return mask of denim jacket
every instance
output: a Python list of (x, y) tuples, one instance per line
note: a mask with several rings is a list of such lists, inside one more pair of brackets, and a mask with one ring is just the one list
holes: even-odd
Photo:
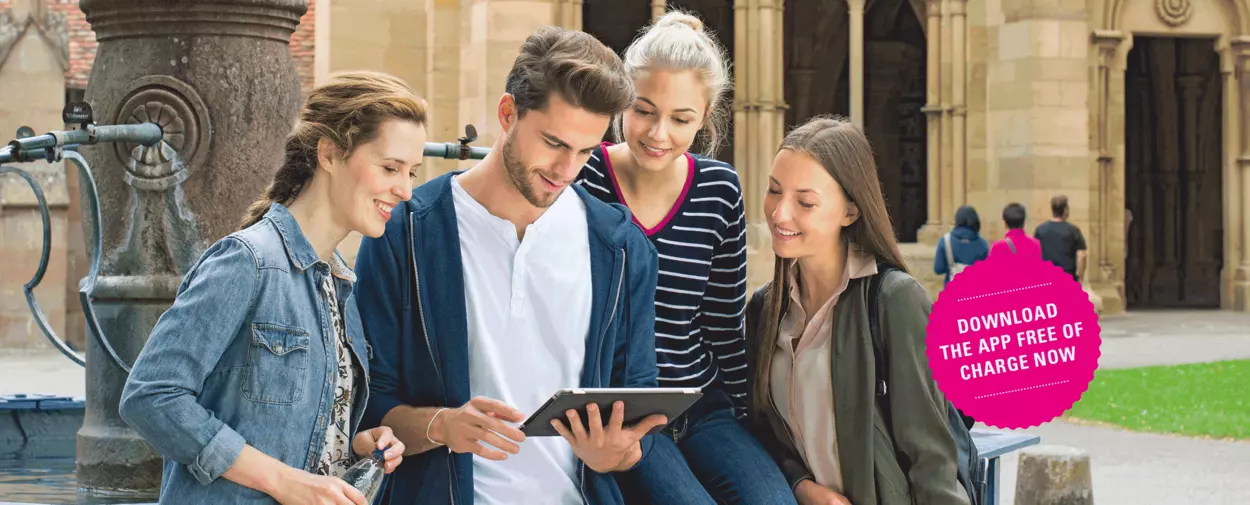
[(297, 469), (311, 470), (319, 458), (330, 422), (337, 365), (333, 350), (335, 333), (324, 293), (318, 288), (326, 275), (334, 275), (338, 299), (354, 361), (363, 374), (357, 383), (349, 433), (355, 433), (367, 402), (369, 353), (351, 287), (356, 278), (336, 254), (334, 267), (319, 259), (287, 208), (275, 203), (260, 222), (216, 241), (185, 275), (172, 306), (159, 318), (125, 385), (119, 407), (122, 418), (164, 456), (161, 503), (196, 504), (277, 503), (264, 494), (221, 478), (246, 444)]
[[(374, 349), (371, 394), (362, 427), (378, 426), (389, 411), (400, 405), (423, 407), (459, 407), (470, 400), (468, 328), (459, 236), (450, 180), (458, 171), (435, 178), (414, 190), (412, 198), (394, 210), (382, 238), (362, 240), (356, 264), (361, 281), (356, 285), (367, 336)], [(631, 220), (628, 208), (599, 201), (578, 185), (572, 187), (586, 205), (592, 272), (592, 311), (580, 387), (657, 387), (657, 372), (654, 330), (654, 297), (658, 275), (658, 255), (653, 245)], [(455, 454), (443, 446), (418, 454), (406, 457), (388, 479), (382, 503), (398, 505), (423, 504), (473, 504), (473, 454)], [(589, 505), (619, 505), (625, 502), (613, 475), (595, 473), (578, 460), (578, 471), (583, 501)], [(656, 435), (646, 435), (641, 442), (642, 458), (637, 465), (645, 465)]]

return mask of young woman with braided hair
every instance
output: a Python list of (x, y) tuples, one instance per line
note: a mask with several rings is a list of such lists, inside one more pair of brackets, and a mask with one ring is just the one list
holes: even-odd
[(381, 237), (393, 207), (410, 196), (426, 136), (426, 103), (399, 79), (380, 73), (356, 72), (337, 75), (311, 92), (286, 143), (284, 161), (260, 200), (249, 208), (240, 229), (214, 243), (184, 277), (173, 305), (161, 316), (127, 380), (120, 404), (121, 416), (165, 457), (160, 501), (184, 504), (255, 503), (367, 505), (362, 494), (338, 478), (348, 466), (377, 449), (384, 450), (388, 474), (400, 463), (405, 448), (386, 427), (356, 433), (368, 395), (370, 349), (365, 340), (352, 288), (355, 276), (334, 248), (351, 232)]

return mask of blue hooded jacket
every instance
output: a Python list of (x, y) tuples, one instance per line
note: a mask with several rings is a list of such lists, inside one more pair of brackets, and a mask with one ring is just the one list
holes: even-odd
[[(370, 394), (360, 429), (378, 427), (387, 413), (400, 404), (421, 407), (458, 407), (470, 401), (468, 329), (459, 234), (450, 181), (459, 171), (440, 176), (414, 189), (411, 199), (394, 209), (382, 238), (364, 238), (356, 262), (356, 296), (365, 334), (370, 346)], [(589, 232), (592, 279), (592, 311), (580, 387), (657, 387), (654, 323), (654, 298), (658, 274), (657, 250), (633, 222), (626, 207), (601, 202), (578, 185), (571, 186), (585, 204)], [(455, 454), (443, 446), (406, 458), (387, 480), (381, 503), (471, 505), (474, 500), (472, 454)], [(596, 473), (579, 460), (580, 490), (587, 505), (617, 505), (625, 502), (613, 476)], [(642, 438), (640, 465), (646, 464), (656, 434)]]
[[(956, 225), (949, 234), (952, 239), (951, 252), (955, 262), (967, 266), (988, 257), (989, 253), (989, 243), (979, 236), (980, 223), (979, 218), (974, 208), (970, 206), (963, 206), (956, 211)], [(944, 275), (944, 285), (951, 280), (950, 266), (948, 262), (944, 235), (938, 242), (935, 256), (934, 269), (935, 273)]]

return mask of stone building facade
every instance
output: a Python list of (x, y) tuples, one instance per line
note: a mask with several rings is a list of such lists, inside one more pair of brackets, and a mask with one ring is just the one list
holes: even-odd
[[(750, 282), (754, 287), (771, 277), (771, 256), (760, 204), (774, 151), (786, 129), (815, 114), (841, 114), (864, 126), (875, 146), (883, 186), (909, 266), (936, 296), (942, 282), (931, 271), (936, 240), (952, 226), (956, 208), (971, 204), (982, 214), (982, 235), (993, 241), (1005, 232), (1000, 210), (1012, 201), (1029, 209), (1028, 231), (1050, 217), (1049, 199), (1058, 193), (1069, 196), (1072, 222), (1083, 230), (1089, 245), (1086, 288), (1104, 315), (1138, 308), (1187, 307), (1250, 311), (1250, 73), (1250, 12), (1243, 0), (693, 0), (665, 2), (661, 0), (381, 0), (363, 10), (335, 4), (328, 17), (330, 44), (317, 47), (318, 59), (328, 61), (327, 71), (365, 67), (398, 73), (434, 103), (432, 140), (455, 140), (465, 124), (475, 124), (485, 145), (499, 133), (492, 112), (517, 47), (529, 32), (547, 23), (588, 31), (620, 51), (648, 21), (674, 6), (698, 13), (731, 53), (734, 63), (733, 138), (719, 155), (739, 169), (747, 194), (750, 243)], [(428, 177), (467, 163), (439, 161), (427, 164)], [(1135, 216), (1126, 227), (1126, 209)]]
[[(644, 25), (670, 7), (697, 12), (726, 47), (734, 64), (732, 137), (718, 155), (738, 168), (747, 193), (751, 286), (757, 286), (771, 277), (772, 260), (761, 208), (767, 170), (785, 130), (815, 114), (843, 114), (864, 127), (875, 146), (883, 187), (909, 267), (936, 295), (942, 282), (931, 270), (936, 240), (949, 229), (960, 204), (978, 208), (987, 240), (1002, 237), (1001, 208), (1013, 201), (1027, 206), (1029, 230), (1049, 218), (1048, 200), (1057, 193), (1070, 197), (1072, 222), (1083, 230), (1089, 245), (1086, 288), (1103, 314), (1162, 307), (1205, 307), (1250, 312), (1250, 73), (1250, 4), (1243, 0), (687, 0), (312, 0), (290, 45), (306, 87), (335, 71), (364, 68), (387, 71), (407, 80), (432, 103), (431, 141), (454, 141), (467, 123), (477, 126), (480, 145), (489, 145), (500, 132), (493, 111), (518, 46), (533, 29), (550, 24), (585, 30), (621, 51)], [(12, 90), (14, 48), (37, 47), (12, 42), (17, 19), (37, 2), (50, 5), (32, 19), (52, 19), (61, 11), (68, 27), (36, 22), (47, 59), (40, 78), (76, 90), (90, 49), (68, 0), (0, 0), (0, 43), (0, 89)], [(7, 261), (0, 287), (0, 346), (11, 345), (26, 307), (18, 294), (37, 258), (37, 249), (19, 261)], [(14, 257), (15, 235), (32, 244), (29, 206), (5, 180), (0, 207), (6, 257)], [(82, 235), (60, 209), (54, 249), (69, 265)], [(78, 274), (61, 275), (62, 294), (40, 294), (41, 303), (72, 314)], [(428, 178), (471, 163), (432, 159), (424, 168)], [(0, 94), (0, 131), (10, 131), (14, 98)], [(61, 104), (49, 93), (39, 118), (55, 118)], [(343, 252), (352, 257), (359, 236), (344, 241)], [(58, 208), (72, 208), (74, 199), (62, 196)], [(17, 341), (42, 338), (32, 332)]]

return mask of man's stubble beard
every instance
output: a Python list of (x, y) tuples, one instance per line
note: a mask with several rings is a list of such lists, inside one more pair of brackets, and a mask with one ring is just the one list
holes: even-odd
[(524, 164), (517, 155), (511, 136), (504, 139), (502, 150), (502, 156), (506, 171), (510, 180), (514, 186), (530, 204), (538, 208), (548, 208), (555, 202), (554, 196), (550, 201), (540, 200), (537, 192), (528, 176), (529, 174)]

